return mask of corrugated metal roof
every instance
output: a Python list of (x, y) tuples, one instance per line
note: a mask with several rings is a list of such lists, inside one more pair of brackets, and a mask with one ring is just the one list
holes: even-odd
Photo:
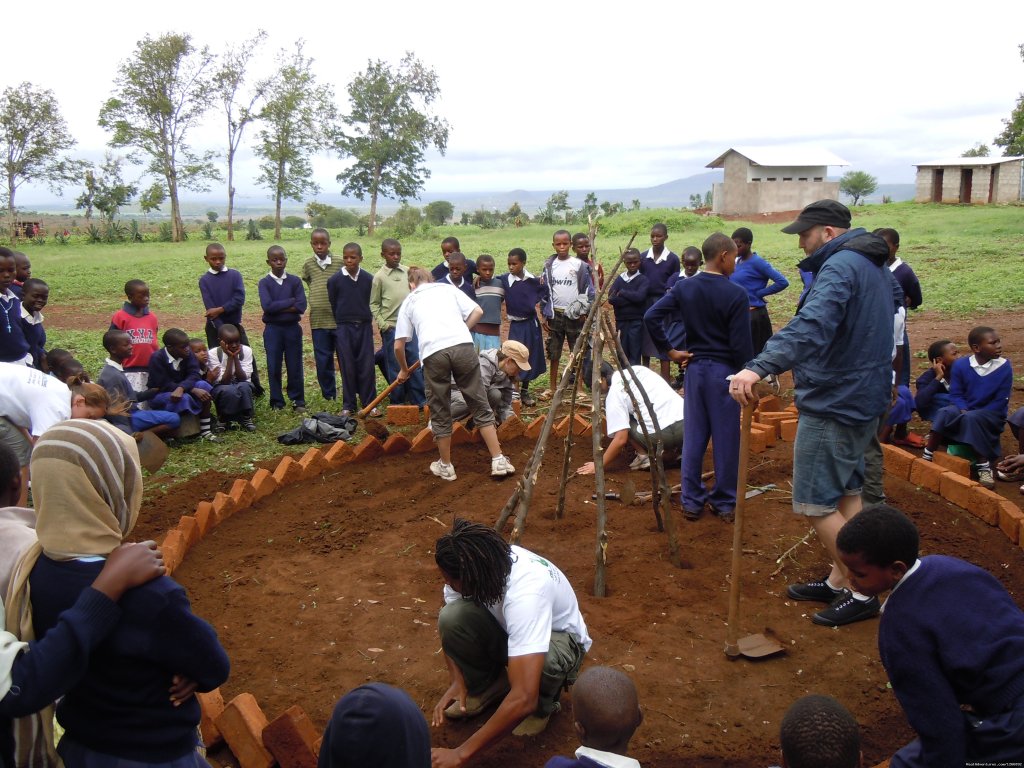
[(1024, 156), (1001, 156), (997, 157), (961, 157), (953, 159), (933, 161), (913, 164), (917, 167), (937, 167), (942, 166), (946, 167), (955, 166), (987, 166), (1000, 164), (1008, 162), (1017, 162), (1024, 160)]
[(734, 151), (750, 160), (754, 165), (773, 167), (849, 166), (848, 162), (829, 151), (817, 146), (799, 145), (784, 145), (763, 147), (751, 146), (741, 146), (731, 147), (705, 167), (712, 168), (721, 168), (728, 153)]

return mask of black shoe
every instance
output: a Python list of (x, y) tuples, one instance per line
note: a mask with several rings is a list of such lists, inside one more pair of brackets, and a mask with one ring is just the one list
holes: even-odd
[(304, 404), (293, 404), (292, 409), (293, 413), (298, 414), (302, 414), (306, 413), (306, 409)]
[(724, 522), (728, 523), (732, 523), (735, 519), (735, 512), (731, 510), (727, 511), (716, 512), (717, 517)]
[(254, 420), (251, 416), (247, 416), (241, 421), (241, 425), (244, 430), (248, 432), (256, 432), (257, 428), (256, 424)]
[(225, 421), (215, 421), (211, 426), (211, 431), (217, 434), (224, 433), (229, 427), (229, 422)]
[(684, 508), (683, 513), (684, 518), (689, 521), (698, 521), (701, 517), (703, 513), (703, 508), (696, 510), (690, 510)]
[(812, 622), (819, 625), (837, 627), (874, 617), (880, 612), (880, 603), (876, 596), (864, 601), (856, 599), (849, 590), (843, 590), (830, 606), (812, 617)]
[(836, 590), (829, 586), (826, 579), (802, 584), (795, 584), (788, 586), (787, 591), (788, 597), (794, 600), (801, 601), (813, 601), (831, 603), (844, 592), (841, 590)]

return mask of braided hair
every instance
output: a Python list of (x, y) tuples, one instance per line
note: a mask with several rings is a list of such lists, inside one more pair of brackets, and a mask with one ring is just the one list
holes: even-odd
[(435, 546), (435, 560), (439, 568), (449, 577), (460, 580), (462, 595), (479, 606), (486, 607), (498, 602), (503, 596), (512, 565), (512, 557), (510, 547), (496, 530), (491, 527), (456, 517), (451, 531), (438, 539)]

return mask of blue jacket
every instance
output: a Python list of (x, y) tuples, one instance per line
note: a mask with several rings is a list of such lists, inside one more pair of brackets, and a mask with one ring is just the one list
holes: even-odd
[[(550, 319), (554, 316), (554, 312), (551, 291), (551, 286), (553, 282), (552, 265), (557, 258), (557, 254), (553, 254), (546, 259), (541, 276), (541, 284), (549, 290), (542, 300), (541, 310), (544, 317)], [(587, 294), (588, 298), (593, 302), (595, 292), (590, 269), (586, 263), (581, 261), (581, 267), (577, 273), (577, 294)], [(568, 258), (576, 258), (572, 256)]]
[(862, 424), (883, 414), (891, 400), (893, 333), (893, 295), (887, 267), (888, 247), (883, 239), (858, 228), (847, 232), (825, 244), (799, 265), (801, 269), (815, 274), (814, 281), (795, 317), (769, 340), (763, 352), (745, 366), (762, 376), (793, 370), (797, 404), (800, 411), (849, 425)]

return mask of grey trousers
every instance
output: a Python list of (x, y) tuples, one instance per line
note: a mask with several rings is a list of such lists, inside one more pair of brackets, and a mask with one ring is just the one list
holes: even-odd
[[(461, 599), (444, 606), (439, 614), (438, 625), (443, 650), (461, 671), (469, 694), (478, 695), (488, 688), (506, 668), (508, 661), (507, 646), (508, 636), (490, 612), (465, 599)], [(585, 653), (584, 647), (568, 632), (553, 632), (541, 676), (536, 715), (545, 716), (554, 711), (561, 692), (576, 681)]]

